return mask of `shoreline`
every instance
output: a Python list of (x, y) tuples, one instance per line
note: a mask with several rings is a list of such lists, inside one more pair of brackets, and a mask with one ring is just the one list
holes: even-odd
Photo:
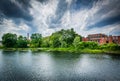
[(35, 52), (39, 52), (43, 51), (48, 52), (62, 52), (75, 53), (80, 53), (87, 54), (85, 53), (94, 54), (99, 54), (103, 53), (108, 54), (120, 54), (120, 50), (108, 50), (94, 49), (80, 49), (66, 48), (0, 48), (1, 49), (4, 51), (15, 51), (26, 52), (30, 50), (30, 51)]

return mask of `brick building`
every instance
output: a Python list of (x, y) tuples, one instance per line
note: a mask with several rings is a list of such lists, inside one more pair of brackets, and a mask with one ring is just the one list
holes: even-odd
[(91, 34), (89, 35), (88, 35), (87, 39), (88, 37), (88, 41), (94, 41), (100, 43), (101, 38), (106, 38), (108, 36), (104, 34)]
[(100, 34), (102, 33), (98, 34), (93, 34), (87, 35), (89, 36), (85, 38), (84, 36), (82, 39), (82, 41), (91, 41), (98, 42), (100, 44), (112, 43), (116, 43), (116, 44), (120, 45), (120, 36), (111, 36), (113, 35), (108, 36), (104, 34)]
[(88, 42), (88, 38), (86, 37), (82, 37), (82, 41), (86, 42), (87, 40)]
[(119, 44), (120, 46), (120, 36), (112, 36), (112, 38), (111, 38), (113, 43)]

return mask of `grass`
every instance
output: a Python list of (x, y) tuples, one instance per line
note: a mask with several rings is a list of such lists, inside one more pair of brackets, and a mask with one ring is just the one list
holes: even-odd
[(4, 51), (28, 51), (29, 48), (3, 48)]
[[(34, 48), (36, 52), (37, 51), (52, 51), (52, 52), (56, 51), (61, 52), (65, 52), (78, 53), (84, 53), (97, 54), (105, 53), (110, 54), (120, 54), (120, 51), (107, 50), (95, 49), (81, 49), (67, 48), (41, 48), (37, 49), (39, 48)], [(33, 49), (33, 51), (34, 51), (34, 50)]]
[(120, 50), (114, 51), (116, 50), (110, 50), (102, 49), (104, 50), (98, 49), (82, 49), (68, 48), (6, 48), (0, 47), (5, 51), (26, 51), (31, 50), (33, 52), (45, 51), (58, 52), (64, 52), (77, 53), (83, 53), (96, 54), (106, 53), (109, 54), (120, 54)]

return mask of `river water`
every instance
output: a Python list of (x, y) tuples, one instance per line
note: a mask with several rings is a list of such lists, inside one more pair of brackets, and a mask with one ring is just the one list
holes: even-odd
[(15, 51), (17, 52), (7, 52), (0, 50), (0, 81), (120, 81), (120, 56), (118, 55), (97, 54), (79, 54), (69, 53), (51, 52), (33, 52), (29, 51), (25, 52), (21, 52)]

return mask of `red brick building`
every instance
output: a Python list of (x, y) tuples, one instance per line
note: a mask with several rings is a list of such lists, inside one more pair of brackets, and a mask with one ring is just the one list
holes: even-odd
[(120, 45), (120, 36), (111, 36), (113, 35), (108, 36), (104, 34), (100, 34), (102, 33), (98, 34), (91, 34), (87, 36), (89, 37), (84, 38), (83, 36), (82, 41), (91, 41), (98, 42), (100, 44), (112, 43), (116, 43), (116, 44)]
[(85, 41), (89, 41), (87, 37), (82, 37), (82, 41), (87, 42)]
[(108, 36), (104, 34), (89, 34), (91, 35), (87, 35), (89, 36), (87, 37), (89, 41), (94, 41), (100, 43), (101, 38), (106, 38)]
[[(120, 45), (120, 36), (112, 36), (111, 38), (112, 42)], [(109, 41), (111, 42), (110, 39)]]

